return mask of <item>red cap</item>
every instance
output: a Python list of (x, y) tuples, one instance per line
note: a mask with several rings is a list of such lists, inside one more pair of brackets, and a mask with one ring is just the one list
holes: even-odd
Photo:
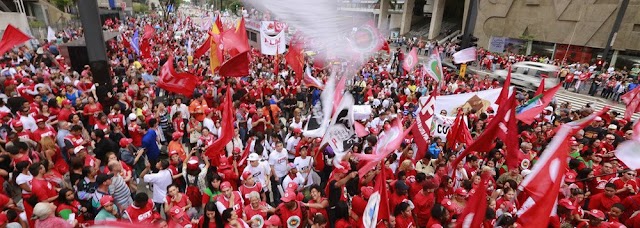
[(224, 190), (223, 191), (227, 188), (232, 188), (231, 184), (229, 183), (231, 182), (225, 181), (223, 182), (222, 182), (220, 186), (220, 190)]
[(276, 215), (271, 215), (264, 223), (265, 226), (269, 225), (274, 226), (281, 226), (281, 219)]
[(231, 168), (229, 164), (228, 163), (228, 158), (225, 156), (223, 155), (220, 157), (218, 169), (221, 170), (222, 170), (226, 169)]
[(296, 199), (297, 194), (291, 190), (287, 190), (284, 195), (281, 199), (281, 201), (287, 203), (285, 202), (289, 202)]
[(197, 170), (199, 167), (199, 161), (197, 157), (195, 156), (191, 156), (193, 157), (190, 157), (187, 163), (187, 169), (190, 170)]
[(171, 152), (170, 150), (168, 154), (170, 158), (172, 156), (174, 155), (178, 155), (178, 152), (175, 150), (171, 150)]
[(0, 224), (4, 224), (8, 222), (8, 219), (6, 213), (2, 212), (0, 214)]
[(562, 206), (570, 210), (572, 210), (576, 208), (573, 204), (569, 199), (561, 199), (558, 203), (558, 205)]
[(252, 176), (251, 172), (247, 171), (246, 171), (242, 173), (242, 178), (243, 180), (247, 180), (248, 178)]
[(458, 188), (455, 190), (455, 194), (460, 195), (465, 197), (469, 196), (468, 195), (467, 189), (466, 191), (464, 188)]
[(374, 192), (374, 188), (370, 186), (364, 186), (360, 188), (362, 196), (366, 199), (369, 199), (370, 197)]
[(302, 130), (299, 128), (295, 128), (294, 130), (293, 128), (293, 133), (302, 133)]
[(46, 119), (42, 117), (38, 117), (36, 120), (36, 123), (45, 122), (46, 120)]
[(241, 151), (241, 149), (237, 147), (234, 147), (233, 152), (238, 153), (242, 152)]
[(450, 199), (449, 199), (446, 198), (442, 200), (441, 204), (450, 212), (451, 212), (455, 211), (455, 207)]
[(296, 182), (292, 181), (288, 183), (287, 186), (286, 190), (288, 190), (297, 191), (298, 189), (298, 184)]
[(22, 121), (18, 120), (15, 120), (12, 125), (13, 125), (14, 129), (16, 127), (23, 127), (23, 125)]
[(573, 183), (576, 182), (576, 175), (574, 173), (568, 172), (565, 175), (565, 177), (564, 181), (567, 182)]
[(173, 133), (172, 132), (172, 136), (173, 140), (176, 140), (180, 138), (184, 135), (182, 132), (177, 131)]
[(131, 142), (132, 144), (132, 139), (128, 138), (123, 138), (121, 139), (120, 139), (119, 143), (120, 147), (127, 147)]
[(100, 200), (100, 206), (103, 207), (107, 204), (110, 203), (112, 203), (114, 199), (112, 196), (108, 195), (104, 195)]
[(4, 118), (4, 117), (9, 115), (11, 113), (9, 112), (0, 112), (0, 118)]
[(351, 203), (353, 212), (359, 216), (360, 216), (361, 218), (364, 213), (367, 203), (367, 201), (361, 197), (359, 196), (354, 196), (352, 199)]
[(605, 214), (601, 211), (597, 209), (594, 209), (586, 211), (585, 212), (594, 217), (598, 219), (603, 220), (605, 219)]

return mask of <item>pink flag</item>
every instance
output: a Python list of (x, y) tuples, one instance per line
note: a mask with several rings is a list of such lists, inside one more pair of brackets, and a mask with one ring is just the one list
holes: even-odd
[(621, 98), (626, 105), (626, 108), (624, 118), (628, 120), (630, 120), (632, 115), (635, 113), (640, 112), (640, 97), (638, 96), (640, 93), (640, 85), (632, 90), (621, 96)]
[(640, 152), (636, 149), (640, 147), (640, 122), (634, 123), (633, 131), (633, 135), (632, 140), (628, 140), (623, 142), (616, 147), (615, 153), (616, 157), (620, 159), (625, 165), (631, 169), (640, 169)]
[(474, 47), (471, 47), (464, 49), (453, 54), (453, 59), (454, 63), (459, 64), (463, 63), (476, 61), (477, 56), (476, 53), (476, 48)]
[(374, 149), (374, 154), (352, 154), (361, 160), (361, 162), (365, 162), (367, 163), (358, 170), (360, 178), (368, 172), (374, 168), (377, 163), (381, 161), (400, 146), (408, 132), (411, 127), (404, 131), (402, 125), (402, 121), (398, 118), (393, 120), (390, 128), (380, 135)]
[(369, 133), (366, 129), (364, 125), (359, 122), (355, 121), (354, 124), (355, 130), (357, 137), (364, 137), (368, 135)]
[(403, 61), (403, 66), (402, 66), (405, 71), (406, 72), (410, 72), (417, 64), (418, 60), (417, 53), (417, 49), (414, 47), (409, 54), (405, 54), (405, 58)]

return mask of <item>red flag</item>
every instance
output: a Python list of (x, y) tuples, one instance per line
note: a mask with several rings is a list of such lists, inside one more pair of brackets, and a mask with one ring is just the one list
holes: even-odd
[(327, 57), (326, 53), (322, 52), (321, 52), (314, 56), (313, 61), (313, 68), (317, 70), (321, 70), (325, 68), (325, 62)]
[(511, 78), (511, 66), (509, 66), (507, 76), (505, 80), (500, 94), (498, 98), (496, 99), (495, 104), (500, 105), (502, 104), (502, 102), (509, 98), (509, 90)]
[(384, 161), (380, 161), (379, 165), (381, 169), (380, 172), (376, 178), (375, 187), (375, 192), (378, 192), (380, 195), (380, 201), (378, 213), (378, 218), (377, 216), (378, 221), (385, 220), (389, 221), (390, 215), (390, 210), (388, 202), (389, 196), (388, 190), (386, 185), (386, 170), (384, 165)]
[(143, 59), (147, 59), (151, 58), (151, 47), (150, 40), (148, 39), (144, 39), (143, 38), (142, 43), (140, 46), (141, 56)]
[(11, 49), (15, 46), (23, 43), (30, 40), (31, 38), (27, 35), (25, 34), (21, 31), (10, 24), (8, 24), (3, 35), (1, 40), (0, 41), (0, 55), (4, 55), (7, 51)]
[(473, 139), (470, 133), (462, 112), (460, 109), (455, 120), (448, 133), (446, 138), (447, 142), (447, 146), (450, 148), (454, 148), (456, 143), (464, 143), (467, 145), (471, 145)]
[(155, 34), (155, 30), (151, 25), (147, 24), (144, 28), (143, 40), (152, 38)]
[(222, 119), (221, 123), (220, 136), (212, 145), (206, 148), (205, 155), (212, 159), (211, 165), (218, 166), (219, 159), (221, 155), (224, 155), (224, 148), (233, 138), (234, 132), (234, 128), (233, 126), (235, 113), (233, 108), (233, 104), (231, 87), (229, 86), (226, 91), (225, 98), (223, 105)]
[(348, 77), (341, 77), (335, 87), (334, 94), (333, 110), (332, 115), (339, 109), (339, 103), (341, 102), (344, 92), (346, 85), (346, 78)]
[(382, 44), (382, 46), (380, 50), (383, 50), (387, 52), (387, 54), (390, 54), (390, 48), (388, 43), (387, 40), (382, 37), (380, 37)]
[(484, 220), (487, 208), (487, 183), (490, 178), (489, 172), (482, 173), (482, 178), (481, 183), (472, 190), (473, 194), (469, 196), (469, 199), (461, 214), (458, 217), (456, 221), (456, 228), (481, 227)]
[(254, 137), (249, 137), (249, 138), (246, 143), (247, 143), (240, 160), (238, 163), (238, 166), (242, 166), (248, 157), (250, 153), (251, 145), (254, 139), (252, 138)]
[(403, 64), (402, 66), (405, 71), (405, 73), (409, 72), (417, 65), (418, 61), (417, 53), (417, 49), (415, 48), (416, 47), (412, 48), (411, 52), (407, 54), (405, 54), (405, 59), (403, 60)]
[(287, 63), (292, 69), (295, 73), (296, 80), (301, 80), (303, 77), (304, 71), (303, 73), (304, 67), (304, 56), (302, 52), (302, 49), (300, 48), (298, 43), (292, 42), (287, 53), (285, 56), (285, 59)]
[(249, 75), (249, 64), (250, 64), (248, 51), (239, 54), (231, 58), (220, 66), (219, 70), (219, 74), (224, 77), (243, 77)]
[(608, 108), (606, 108), (597, 113), (595, 113), (586, 118), (562, 125), (556, 134), (540, 157), (530, 174), (528, 174), (518, 188), (528, 196), (518, 212), (518, 223), (524, 227), (539, 227), (539, 224), (548, 224), (550, 215), (556, 206), (556, 202), (564, 175), (568, 167), (567, 159), (569, 158), (569, 138), (573, 136), (576, 132), (592, 122), (595, 118), (603, 112), (607, 112)]
[(412, 128), (412, 133), (416, 144), (418, 149), (416, 156), (416, 160), (421, 159), (425, 156), (427, 150), (429, 145), (429, 139), (431, 135), (431, 128), (433, 120), (434, 111), (436, 95), (435, 96), (436, 90), (433, 90), (431, 95), (420, 97), (419, 102), (419, 107), (418, 112), (416, 116), (416, 120), (415, 124)]
[(240, 53), (251, 50), (247, 38), (244, 17), (239, 22), (239, 23), (235, 30), (229, 30), (224, 32), (222, 36), (222, 41), (224, 44), (223, 49), (232, 56), (234, 56)]
[(221, 19), (221, 15), (217, 15), (216, 18), (215, 24), (214, 24), (217, 28), (220, 34), (221, 34), (225, 31), (223, 31), (223, 27), (224, 27), (222, 22)]
[[(500, 124), (504, 124), (505, 117), (510, 109), (508, 108), (499, 108), (497, 112), (495, 117), (491, 120), (484, 131), (477, 137), (475, 141), (464, 150), (453, 162), (451, 167), (456, 167), (460, 161), (473, 152), (487, 152), (493, 149), (493, 143), (495, 139), (499, 134), (500, 128), (501, 128)], [(514, 95), (507, 98), (515, 100), (515, 95)], [(510, 103), (514, 101), (509, 101)]]
[(323, 90), (324, 89), (324, 85), (322, 81), (316, 78), (311, 75), (311, 71), (309, 67), (307, 67), (303, 77), (302, 84), (308, 87), (314, 87), (318, 89)]
[(525, 159), (525, 154), (520, 151), (518, 126), (517, 127), (516, 114), (516, 109), (517, 103), (515, 99), (509, 99), (505, 104), (500, 106), (499, 109), (505, 107), (503, 108), (509, 109), (504, 121), (499, 124), (500, 130), (498, 136), (505, 144), (506, 148), (506, 156), (505, 156), (507, 168), (510, 170), (519, 167), (522, 160)]
[(545, 89), (545, 78), (542, 78), (539, 86), (537, 90), (534, 95), (534, 97), (543, 93)]
[(193, 58), (196, 59), (200, 58), (202, 56), (210, 49), (211, 41), (211, 36), (208, 36), (207, 40), (202, 43), (202, 44), (194, 53)]
[(559, 84), (552, 88), (533, 98), (528, 102), (520, 109), (516, 118), (526, 124), (531, 124), (540, 114), (549, 104), (553, 99), (553, 98), (562, 85), (560, 82)]
[(168, 91), (184, 95), (188, 97), (191, 97), (196, 86), (199, 82), (196, 76), (192, 74), (187, 72), (177, 73), (173, 66), (173, 55), (169, 55), (169, 59), (165, 63), (162, 68), (160, 72), (160, 76), (158, 82), (158, 86), (163, 89)]
[(366, 163), (358, 171), (361, 178), (368, 172), (373, 169), (377, 163), (385, 158), (392, 152), (396, 150), (400, 146), (403, 141), (405, 137), (413, 126), (403, 131), (402, 121), (398, 118), (396, 118), (392, 121), (390, 129), (384, 131), (384, 135), (380, 136), (374, 150), (374, 154), (353, 154), (353, 156), (358, 157), (360, 161)]
[(124, 47), (128, 49), (131, 48), (131, 45), (128, 39), (125, 35), (126, 34), (121, 34), (121, 39)]
[(354, 124), (354, 126), (357, 137), (364, 137), (368, 135), (369, 133), (366, 129), (366, 128), (362, 123), (355, 121)]
[(633, 114), (639, 112), (640, 112), (640, 96), (639, 98), (640, 90), (640, 86), (637, 86), (637, 87), (621, 96), (622, 101), (626, 104), (626, 108), (624, 116), (625, 119), (630, 120)]

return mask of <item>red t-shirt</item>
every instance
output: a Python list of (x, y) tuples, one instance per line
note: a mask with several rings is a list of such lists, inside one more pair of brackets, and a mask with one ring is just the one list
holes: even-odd
[[(328, 214), (326, 208), (321, 209), (313, 208), (309, 208), (309, 217), (312, 218), (315, 214), (320, 213), (327, 218), (328, 218)], [(313, 199), (309, 200), (309, 203), (319, 203), (325, 200), (328, 200), (325, 198), (321, 198), (320, 202), (317, 202), (314, 200)]]
[(264, 202), (260, 202), (260, 207), (259, 207), (255, 209), (250, 205), (246, 205), (243, 210), (248, 220), (256, 220), (260, 221), (260, 224), (263, 224), (267, 217), (267, 213), (262, 211), (261, 207), (265, 207), (265, 209), (268, 205)]
[(132, 140), (132, 144), (137, 147), (143, 146), (142, 145), (142, 140), (143, 136), (140, 131), (141, 130), (140, 126), (135, 123), (131, 123), (128, 127), (129, 135), (130, 135)]
[(415, 224), (412, 217), (406, 217), (402, 215), (398, 215), (400, 216), (396, 216), (396, 224), (395, 228), (411, 228), (415, 226)]
[(611, 208), (613, 204), (621, 202), (619, 197), (614, 195), (612, 198), (606, 197), (602, 192), (591, 197), (591, 199), (589, 203), (589, 209), (597, 209), (603, 211), (609, 211)]
[(300, 202), (297, 202), (297, 207), (293, 211), (289, 210), (282, 202), (277, 208), (277, 211), (279, 211), (282, 224), (283, 227), (295, 228), (299, 227), (303, 224), (302, 205)]
[(413, 202), (415, 207), (413, 211), (416, 215), (416, 222), (418, 227), (424, 227), (428, 222), (431, 217), (431, 210), (435, 202), (435, 195), (432, 191), (426, 194), (422, 191), (414, 196)]
[(44, 201), (52, 197), (57, 196), (57, 191), (56, 191), (51, 183), (43, 179), (34, 178), (32, 181), (32, 193), (37, 197), (40, 202)]
[(154, 205), (150, 198), (147, 203), (144, 207), (140, 208), (135, 207), (135, 205), (130, 205), (124, 212), (128, 215), (129, 219), (132, 223), (136, 223), (151, 224), (154, 219), (154, 213), (158, 213), (153, 211), (153, 207)]
[[(234, 202), (233, 209), (239, 217), (242, 216), (243, 212), (242, 210), (243, 208), (243, 199), (239, 191), (233, 191), (232, 193), (234, 196)], [(221, 194), (217, 196), (216, 200), (226, 207), (228, 209), (231, 204), (230, 199), (227, 198), (223, 195), (225, 194)]]
[(244, 198), (245, 199), (244, 203), (245, 207), (247, 204), (248, 206), (250, 202), (249, 198), (249, 194), (254, 191), (258, 192), (258, 193), (262, 192), (262, 187), (261, 183), (257, 182), (254, 182), (254, 185), (250, 187), (245, 185), (244, 184), (240, 186), (239, 191)]
[(56, 136), (56, 133), (54, 129), (50, 127), (46, 127), (42, 129), (40, 128), (39, 128), (32, 132), (32, 139), (37, 142), (40, 142), (41, 139), (48, 136), (55, 140)]
[(61, 121), (69, 121), (69, 117), (73, 114), (75, 113), (75, 111), (71, 109), (63, 108), (59, 110), (58, 116), (58, 120)]
[(96, 118), (98, 113), (102, 112), (103, 109), (101, 104), (100, 103), (96, 103), (93, 105), (86, 105), (83, 110), (84, 115), (88, 117), (89, 119), (89, 123), (90, 125), (94, 125), (97, 121), (97, 119)]

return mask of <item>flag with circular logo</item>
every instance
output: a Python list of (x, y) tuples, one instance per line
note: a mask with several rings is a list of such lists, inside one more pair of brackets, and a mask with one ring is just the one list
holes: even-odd
[(367, 23), (359, 27), (354, 28), (349, 38), (350, 45), (354, 52), (361, 54), (373, 53), (381, 49), (383, 44), (382, 44), (378, 30), (374, 27), (373, 23)]
[(409, 72), (417, 65), (418, 59), (417, 53), (417, 49), (415, 47), (413, 48), (412, 48), (411, 52), (405, 55), (405, 59), (403, 61), (403, 66), (402, 66), (405, 71), (405, 72)]
[(364, 213), (362, 217), (362, 220), (365, 228), (372, 228), (376, 227), (378, 218), (378, 213), (380, 206), (380, 195), (377, 191), (371, 195), (367, 204), (365, 208)]

